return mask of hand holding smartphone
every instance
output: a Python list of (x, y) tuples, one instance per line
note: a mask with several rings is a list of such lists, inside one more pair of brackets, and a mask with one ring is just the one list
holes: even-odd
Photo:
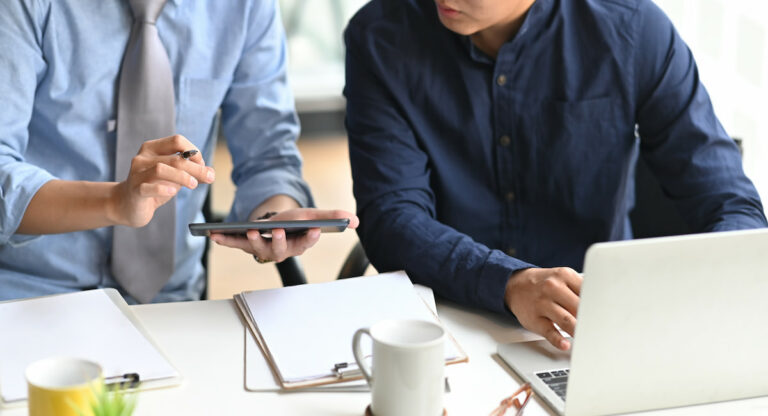
[(341, 219), (309, 220), (272, 220), (248, 222), (212, 223), (195, 223), (189, 224), (190, 233), (195, 236), (209, 236), (214, 233), (232, 235), (245, 235), (248, 230), (259, 230), (260, 234), (265, 237), (271, 237), (271, 233), (273, 229), (284, 229), (287, 236), (306, 233), (309, 228), (318, 228), (323, 232), (343, 232), (350, 223), (350, 219), (346, 218)]

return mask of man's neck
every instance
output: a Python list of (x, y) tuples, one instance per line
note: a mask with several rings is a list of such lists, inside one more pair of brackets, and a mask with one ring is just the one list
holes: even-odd
[(526, 15), (535, 0), (521, 1), (519, 7), (514, 10), (509, 16), (499, 23), (477, 32), (470, 37), (475, 46), (488, 55), (495, 59), (504, 43), (515, 37), (522, 25)]

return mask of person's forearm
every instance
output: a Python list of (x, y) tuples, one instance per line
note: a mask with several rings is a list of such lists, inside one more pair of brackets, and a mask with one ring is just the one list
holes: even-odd
[(86, 230), (118, 224), (113, 202), (113, 193), (118, 183), (113, 182), (96, 182), (52, 180), (41, 187), (30, 202), (25, 212), (20, 225), (16, 233), (29, 235), (62, 233)]
[(431, 287), (440, 296), (463, 304), (506, 313), (504, 303), (504, 289), (510, 275), (515, 270), (533, 266), (474, 241), (468, 236), (432, 218), (428, 213), (411, 203), (389, 203), (383, 198), (359, 213), (361, 223), (359, 234), (371, 262), (380, 272), (405, 269), (412, 281)]
[(269, 212), (281, 212), (290, 209), (300, 207), (299, 203), (291, 197), (283, 194), (279, 194), (269, 198), (252, 211), (249, 217), (250, 220), (254, 220)]

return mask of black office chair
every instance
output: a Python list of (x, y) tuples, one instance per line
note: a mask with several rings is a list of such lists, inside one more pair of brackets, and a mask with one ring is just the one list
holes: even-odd
[(343, 264), (337, 277), (337, 279), (342, 279), (352, 277), (363, 276), (370, 265), (370, 262), (360, 241), (358, 241), (348, 255)]
[[(641, 156), (637, 163), (635, 178), (635, 206), (630, 215), (634, 238), (645, 238), (689, 234), (694, 232), (683, 218), (670, 198), (665, 195), (657, 179)], [(742, 140), (738, 138), (733, 138), (740, 151), (743, 157), (743, 149)]]
[(634, 238), (644, 238), (688, 234), (693, 233), (679, 212), (670, 198), (665, 195), (658, 181), (648, 166), (642, 158), (638, 158), (635, 175), (635, 206), (630, 215), (630, 220), (632, 227)]

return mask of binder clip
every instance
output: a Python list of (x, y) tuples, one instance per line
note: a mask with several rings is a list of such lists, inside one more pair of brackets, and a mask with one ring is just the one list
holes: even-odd
[(332, 370), (333, 373), (336, 378), (341, 379), (360, 374), (358, 369), (355, 367), (351, 367), (352, 364), (345, 362), (335, 364)]
[(138, 373), (124, 373), (126, 374), (115, 376), (109, 377), (105, 377), (104, 381), (106, 385), (113, 385), (117, 384), (120, 388), (127, 389), (125, 388), (134, 389), (139, 385), (140, 381), (140, 377)]

